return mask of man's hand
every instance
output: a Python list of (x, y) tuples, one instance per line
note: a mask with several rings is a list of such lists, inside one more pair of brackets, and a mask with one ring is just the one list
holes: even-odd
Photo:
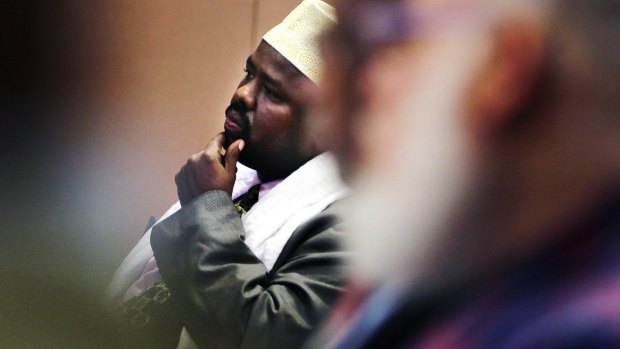
[(238, 140), (234, 142), (225, 150), (223, 146), (225, 137), (223, 133), (220, 133), (210, 142), (204, 150), (191, 156), (187, 162), (175, 177), (177, 188), (178, 197), (182, 206), (190, 202), (200, 195), (210, 190), (222, 190), (231, 195), (236, 176), (236, 165), (241, 151), (245, 144), (243, 140)]

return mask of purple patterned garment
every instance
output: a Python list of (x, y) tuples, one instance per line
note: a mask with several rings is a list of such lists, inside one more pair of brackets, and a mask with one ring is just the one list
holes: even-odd
[(470, 281), (470, 286), (463, 285), (422, 299), (418, 295), (382, 287), (372, 292), (362, 301), (355, 302), (357, 310), (348, 312), (346, 307), (336, 307), (330, 322), (326, 325), (322, 334), (309, 348), (350, 349), (390, 348), (405, 349), (537, 349), (620, 348), (620, 194), (593, 209), (589, 218), (572, 224), (569, 229), (565, 229), (562, 240), (499, 274), (497, 278), (483, 282)]
[(504, 278), (493, 283), (444, 317), (424, 330), (421, 335), (409, 342), (408, 348), (441, 349), (453, 348), (466, 349), (500, 349), (599, 348), (620, 348), (620, 200), (615, 200), (612, 205), (608, 205), (585, 223), (573, 228), (568, 239), (527, 262)]

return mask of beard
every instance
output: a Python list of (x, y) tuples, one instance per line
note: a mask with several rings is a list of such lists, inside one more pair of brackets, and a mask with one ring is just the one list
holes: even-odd
[[(403, 283), (430, 290), (466, 274), (469, 267), (469, 258), (448, 242), (461, 232), (452, 228), (473, 190), (477, 157), (470, 129), (466, 122), (465, 96), (473, 76), (475, 60), (464, 59), (464, 54), (439, 56), (429, 55), (426, 68), (420, 61), (421, 69), (412, 73), (411, 83), (404, 91), (412, 91), (375, 110), (370, 107), (365, 119), (369, 123), (375, 120), (399, 131), (389, 139), (389, 146), (381, 148), (381, 153), (370, 154), (363, 169), (353, 181), (354, 195), (345, 218), (352, 228), (346, 244), (355, 252), (353, 266), (354, 279), (363, 284), (371, 285), (388, 282)], [(385, 125), (364, 125), (370, 133)], [(393, 120), (384, 120), (388, 114)], [(371, 140), (373, 135), (365, 134)]]
[(356, 251), (354, 266), (357, 279), (367, 283), (383, 282), (392, 279), (409, 282), (413, 279), (428, 278), (436, 273), (437, 260), (443, 241), (447, 239), (452, 220), (466, 197), (470, 172), (467, 162), (467, 145), (457, 126), (448, 120), (430, 120), (425, 132), (418, 132), (409, 139), (402, 139), (397, 148), (406, 150), (398, 162), (380, 176), (370, 174), (359, 176), (354, 185), (356, 192), (348, 211), (347, 220), (351, 225), (349, 244), (352, 250)]

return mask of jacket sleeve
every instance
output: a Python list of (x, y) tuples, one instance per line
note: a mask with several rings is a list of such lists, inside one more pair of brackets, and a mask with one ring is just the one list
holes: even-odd
[(298, 348), (327, 311), (329, 306), (342, 291), (345, 273), (345, 262), (350, 254), (341, 248), (342, 228), (338, 226), (334, 215), (326, 213), (321, 214), (297, 229), (292, 235), (271, 272), (267, 273), (266, 269), (244, 242), (244, 229), (240, 218), (229, 196), (224, 191), (209, 191), (155, 227), (152, 232), (151, 242), (160, 272), (172, 293), (183, 322), (192, 337), (201, 348)]

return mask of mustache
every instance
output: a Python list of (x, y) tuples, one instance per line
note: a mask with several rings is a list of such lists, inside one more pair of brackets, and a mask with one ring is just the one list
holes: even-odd
[[(237, 101), (232, 101), (230, 105), (226, 108), (225, 113), (226, 117), (236, 123), (241, 127), (241, 133), (240, 138), (247, 140), (250, 134), (250, 123), (248, 115), (248, 109), (244, 103)], [(225, 147), (228, 147), (233, 140), (226, 136)], [(239, 135), (235, 137), (236, 139)]]
[(248, 119), (247, 112), (248, 112), (247, 108), (244, 103), (236, 101), (235, 102), (231, 102), (231, 104), (227, 107), (225, 112), (226, 116), (232, 119), (237, 119), (232, 116), (233, 113), (238, 115), (238, 116), (242, 120), (238, 120), (243, 122), (244, 126), (247, 126), (249, 121)]

